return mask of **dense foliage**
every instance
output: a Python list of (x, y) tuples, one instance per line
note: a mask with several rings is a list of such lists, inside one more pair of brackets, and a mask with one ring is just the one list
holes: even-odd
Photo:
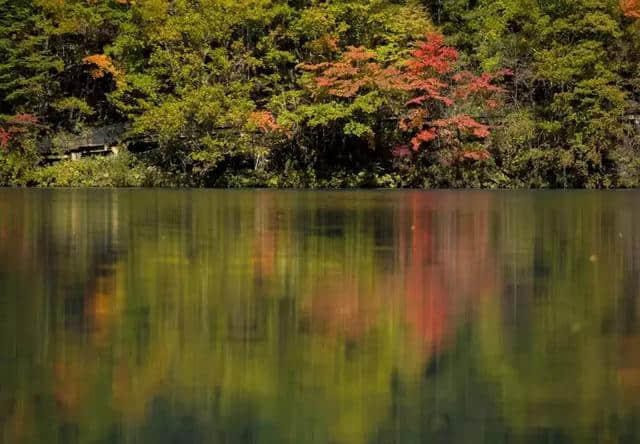
[[(425, 187), (629, 187), (640, 183), (637, 105), (640, 83), (640, 6), (633, 0), (136, 0), (0, 0), (0, 185), (104, 185), (102, 178), (94, 180), (95, 160), (64, 161), (50, 168), (44, 163), (46, 151), (66, 149), (64, 144), (45, 143), (114, 123), (125, 124), (131, 159), (98, 161), (102, 169), (119, 171), (129, 163), (136, 179), (115, 182), (130, 185), (322, 187), (364, 186)], [(14, 123), (26, 116), (28, 125)]]

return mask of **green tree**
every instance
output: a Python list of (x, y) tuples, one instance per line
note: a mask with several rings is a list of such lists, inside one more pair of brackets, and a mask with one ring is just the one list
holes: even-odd
[(22, 111), (42, 115), (48, 107), (56, 88), (55, 75), (63, 69), (62, 61), (56, 57), (50, 46), (50, 39), (43, 28), (44, 18), (41, 12), (31, 0), (1, 0), (0, 8), (3, 12), (0, 16), (0, 115), (12, 115)]
[[(619, 164), (616, 160), (616, 152), (630, 130), (623, 118), (628, 105), (628, 89), (625, 84), (626, 71), (623, 46), (629, 37), (624, 31), (624, 21), (617, 1), (578, 0), (574, 1), (554, 0), (543, 1), (483, 0), (457, 16), (462, 18), (456, 39), (475, 51), (474, 60), (486, 69), (509, 68), (515, 72), (510, 88), (512, 114), (508, 114), (502, 122), (504, 129), (495, 148), (503, 171), (514, 179), (515, 184), (566, 187), (606, 187), (617, 184)], [(522, 127), (523, 116), (531, 121), (533, 131), (527, 126)]]

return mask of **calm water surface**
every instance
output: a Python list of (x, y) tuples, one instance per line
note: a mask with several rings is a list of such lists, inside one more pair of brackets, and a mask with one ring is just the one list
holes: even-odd
[(489, 443), (640, 443), (640, 193), (632, 192), (260, 192), (117, 190), (0, 190), (0, 440), (4, 443)]

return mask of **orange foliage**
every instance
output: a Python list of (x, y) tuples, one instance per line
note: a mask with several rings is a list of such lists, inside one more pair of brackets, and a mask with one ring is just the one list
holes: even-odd
[(326, 90), (331, 95), (346, 98), (354, 97), (358, 92), (367, 87), (372, 87), (383, 90), (389, 90), (402, 88), (400, 71), (392, 67), (383, 68), (379, 63), (375, 61), (376, 56), (373, 52), (362, 47), (356, 47), (350, 46), (342, 55), (340, 61), (317, 64), (303, 64), (298, 66), (303, 70), (320, 73), (315, 79), (314, 93), (318, 94)]
[(38, 125), (38, 119), (35, 115), (26, 113), (21, 113), (16, 115), (9, 119), (9, 122), (16, 125)]
[(104, 54), (94, 54), (83, 58), (83, 62), (84, 64), (93, 66), (90, 71), (92, 78), (97, 79), (103, 78), (106, 74), (110, 74), (116, 82), (119, 87), (123, 80), (123, 74), (114, 64), (111, 58)]
[(479, 160), (484, 160), (490, 157), (490, 154), (485, 150), (471, 150), (463, 153), (462, 156), (464, 159)]
[(433, 126), (437, 128), (448, 128), (453, 127), (461, 131), (470, 133), (479, 138), (484, 138), (490, 135), (488, 126), (478, 122), (470, 116), (465, 114), (458, 114), (449, 118), (436, 120), (432, 122)]
[(108, 336), (116, 307), (114, 299), (116, 294), (116, 284), (114, 275), (109, 274), (97, 277), (85, 297), (85, 314), (86, 318), (91, 320), (91, 337), (94, 342), (98, 344), (104, 344)]
[(266, 133), (273, 132), (281, 129), (280, 125), (276, 122), (275, 118), (271, 112), (265, 111), (255, 111), (250, 114), (249, 117), (250, 122), (254, 124), (259, 130)]
[(423, 142), (428, 142), (434, 140), (438, 137), (434, 129), (426, 129), (428, 130), (423, 130), (419, 132), (416, 136), (412, 138), (411, 143), (413, 150), (417, 151)]
[[(423, 145), (439, 139), (454, 145), (462, 134), (480, 139), (489, 137), (489, 127), (477, 121), (467, 114), (455, 114), (449, 117), (432, 120), (431, 114), (436, 111), (440, 114), (448, 114), (444, 109), (472, 102), (486, 108), (495, 108), (500, 105), (496, 97), (505, 90), (493, 83), (496, 78), (511, 75), (511, 71), (505, 70), (494, 73), (485, 73), (478, 76), (467, 71), (453, 75), (458, 59), (457, 49), (444, 45), (444, 36), (430, 32), (422, 41), (418, 42), (409, 59), (398, 68), (380, 64), (374, 52), (362, 47), (348, 47), (338, 61), (315, 64), (302, 64), (300, 68), (316, 74), (310, 91), (315, 95), (326, 94), (346, 99), (351, 98), (365, 90), (376, 90), (411, 95), (411, 99), (406, 102), (408, 109), (399, 119), (399, 129), (413, 134), (410, 144), (415, 152)], [(461, 154), (462, 158), (480, 160), (486, 158), (486, 151)], [(396, 151), (404, 153), (404, 148)]]
[(640, 4), (639, 0), (620, 0), (620, 7), (624, 15), (630, 17), (636, 18), (640, 18)]

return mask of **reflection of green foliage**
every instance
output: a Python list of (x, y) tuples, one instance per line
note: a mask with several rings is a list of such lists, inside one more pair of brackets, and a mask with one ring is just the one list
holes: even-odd
[[(169, 441), (173, 438), (227, 442), (476, 442), (479, 436), (486, 442), (525, 442), (555, 435), (581, 442), (620, 434), (615, 422), (631, 424), (633, 407), (619, 398), (617, 331), (609, 326), (624, 303), (626, 281), (634, 283), (633, 248), (619, 239), (633, 234), (632, 219), (617, 211), (633, 199), (629, 196), (539, 194), (531, 199), (518, 195), (426, 195), (371, 193), (205, 193), (174, 191), (13, 191), (0, 195), (0, 288), (3, 313), (11, 314), (0, 322), (0, 357), (9, 357), (0, 367), (3, 389), (0, 406), (5, 414), (0, 425), (8, 437), (23, 435), (23, 442), (96, 442)], [(450, 330), (440, 344), (424, 345), (408, 327), (404, 308), (408, 266), (433, 268), (436, 263), (448, 293)], [(473, 270), (495, 275), (499, 285), (479, 285)], [(411, 248), (424, 248), (424, 264), (411, 264)], [(424, 216), (425, 225), (414, 224), (408, 214)]]
[[(346, 265), (357, 278), (356, 293), (340, 296), (358, 299), (370, 310), (376, 309), (383, 296), (374, 286), (373, 227), (366, 223), (374, 209), (362, 208), (328, 226), (326, 217), (315, 212), (313, 199), (286, 217), (280, 230), (272, 232), (277, 212), (287, 204), (280, 197), (256, 209), (252, 195), (238, 201), (223, 198), (224, 205), (201, 195), (196, 206), (174, 219), (182, 194), (162, 192), (133, 209), (118, 193), (70, 193), (65, 212), (38, 216), (51, 220), (46, 232), (57, 237), (57, 247), (71, 244), (84, 253), (56, 272), (71, 291), (56, 290), (53, 302), (54, 334), (48, 359), (63, 367), (62, 376), (54, 368), (40, 369), (55, 375), (42, 391), (63, 399), (62, 420), (71, 422), (82, 440), (95, 440), (107, 435), (117, 417), (108, 412), (94, 413), (111, 405), (128, 427), (139, 427), (150, 414), (159, 427), (154, 399), (165, 396), (193, 409), (193, 426), (208, 430), (221, 420), (231, 424), (221, 433), (233, 435), (240, 401), (254, 404), (255, 435), (263, 442), (271, 442), (262, 427), (286, 429), (292, 438), (314, 435), (314, 441), (364, 442), (369, 432), (371, 418), (382, 417), (395, 353), (389, 314), (372, 317), (356, 338), (349, 335), (354, 326), (348, 323), (328, 332), (313, 319), (312, 304), (327, 295), (316, 292), (317, 276), (326, 273), (336, 278)], [(135, 239), (136, 247), (110, 266), (108, 247), (118, 239)], [(107, 292), (109, 312), (94, 314), (97, 294)], [(85, 196), (100, 196), (88, 214), (81, 210)], [(149, 238), (148, 223), (158, 218), (166, 222)], [(305, 251), (309, 261), (291, 262), (292, 251)], [(377, 394), (376, 410), (363, 403), (373, 389)], [(95, 235), (76, 238), (82, 227), (90, 229)], [(306, 234), (287, 230), (306, 227), (311, 231)], [(276, 245), (270, 246), (262, 237), (269, 239), (273, 233)], [(272, 261), (271, 272), (259, 269)], [(335, 307), (335, 317), (340, 318), (340, 307)], [(290, 336), (285, 340), (282, 328), (286, 328)], [(3, 288), (13, 292), (10, 281)], [(367, 343), (377, 343), (377, 348), (366, 347)], [(179, 233), (190, 233), (187, 240)]]
[[(604, 329), (615, 315), (619, 297), (623, 292), (625, 262), (628, 258), (621, 254), (623, 243), (620, 236), (631, 228), (625, 220), (614, 219), (606, 223), (601, 219), (615, 207), (606, 203), (606, 198), (592, 199), (586, 195), (577, 196), (567, 211), (568, 197), (550, 197), (540, 200), (547, 204), (518, 209), (520, 216), (508, 210), (504, 221), (517, 218), (506, 252), (504, 272), (514, 280), (509, 293), (485, 305), (479, 319), (476, 346), (477, 358), (492, 382), (500, 386), (504, 414), (519, 434), (527, 434), (533, 429), (561, 430), (579, 442), (589, 440), (594, 429), (606, 434), (611, 426), (607, 413), (618, 408), (616, 399), (620, 392), (616, 372), (616, 336)], [(568, 217), (578, 205), (580, 209), (578, 220)], [(531, 251), (531, 256), (516, 255), (508, 251)]]

